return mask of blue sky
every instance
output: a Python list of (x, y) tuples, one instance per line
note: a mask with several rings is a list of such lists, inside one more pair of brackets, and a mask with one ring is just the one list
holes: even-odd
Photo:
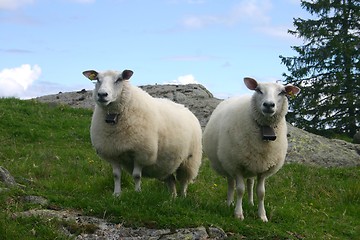
[(286, 67), (280, 63), (279, 55), (290, 56), (296, 55), (289, 46), (302, 45), (302, 41), (287, 33), (287, 29), (293, 29), (293, 17), (309, 18), (307, 12), (300, 7), (300, 0), (114, 0), (0, 0), (0, 92), (0, 96), (13, 96), (21, 98), (27, 98), (67, 91), (77, 91), (83, 89), (93, 89), (93, 84), (82, 75), (82, 71), (92, 69), (101, 71), (110, 69), (115, 70), (131, 69), (135, 72), (131, 80), (134, 85), (174, 83), (199, 83), (205, 86), (217, 97), (224, 98), (248, 92), (242, 81), (243, 77), (250, 76), (260, 81), (273, 81), (282, 79), (282, 73), (286, 71)]

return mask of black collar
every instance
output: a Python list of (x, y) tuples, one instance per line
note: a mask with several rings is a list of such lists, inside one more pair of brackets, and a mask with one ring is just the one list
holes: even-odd
[(107, 113), (105, 118), (105, 122), (109, 124), (113, 125), (117, 124), (119, 115), (118, 113)]

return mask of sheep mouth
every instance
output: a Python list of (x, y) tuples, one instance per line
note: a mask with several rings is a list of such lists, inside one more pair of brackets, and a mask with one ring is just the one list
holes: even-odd
[(97, 101), (99, 104), (103, 105), (107, 105), (111, 102), (103, 98), (98, 98)]
[(263, 109), (262, 112), (264, 116), (273, 116), (275, 114), (275, 110), (273, 109)]

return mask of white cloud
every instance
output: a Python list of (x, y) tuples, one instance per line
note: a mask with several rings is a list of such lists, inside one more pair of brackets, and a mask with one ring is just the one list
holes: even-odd
[(194, 16), (190, 16), (183, 19), (182, 23), (185, 27), (198, 29), (211, 25), (219, 24), (226, 25), (232, 25), (237, 24), (241, 22), (262, 23), (262, 24), (270, 22), (269, 11), (272, 6), (271, 1), (267, 0), (243, 0), (238, 4), (236, 5), (226, 13), (222, 15), (212, 15)]
[[(285, 40), (296, 40), (296, 37), (286, 32), (293, 26), (275, 25), (272, 22), (271, 11), (274, 6), (271, 0), (242, 0), (221, 15), (199, 15), (189, 16), (183, 19), (182, 24), (185, 27), (189, 29), (199, 29), (215, 25), (232, 26), (241, 24), (251, 26), (252, 30), (274, 38)], [(286, 0), (291, 4), (299, 3), (301, 0)]]
[(40, 77), (41, 73), (41, 68), (37, 65), (32, 66), (28, 64), (24, 64), (19, 67), (8, 69), (4, 69), (0, 71), (0, 97), (21, 97), (25, 94), (27, 89)]
[(171, 82), (165, 82), (165, 84), (176, 84), (180, 85), (193, 84), (198, 84), (198, 83), (195, 79), (195, 77), (191, 74), (187, 74), (189, 75), (180, 76), (175, 80), (169, 81)]
[(239, 22), (242, 21), (249, 21), (259, 23), (267, 23), (270, 21), (269, 12), (272, 6), (271, 2), (268, 0), (246, 0), (242, 1), (232, 9), (229, 15), (229, 18), (227, 19), (228, 23), (234, 24)]
[(34, 0), (0, 0), (0, 9), (9, 10), (14, 10), (19, 8), (28, 4), (31, 4), (36, 1)]

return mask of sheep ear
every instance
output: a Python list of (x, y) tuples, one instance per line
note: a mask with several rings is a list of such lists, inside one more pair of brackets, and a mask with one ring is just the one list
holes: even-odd
[(86, 70), (88, 71), (84, 71), (83, 74), (84, 76), (91, 80), (97, 80), (98, 78), (98, 72), (97, 72), (93, 70)]
[(129, 80), (133, 74), (133, 71), (131, 70), (124, 70), (122, 73), (122, 79), (125, 80)]
[(289, 96), (293, 96), (297, 95), (300, 91), (301, 89), (299, 87), (289, 84), (285, 86), (285, 90), (287, 95)]
[(258, 84), (256, 80), (252, 78), (246, 77), (244, 78), (244, 82), (248, 89), (253, 90), (255, 90), (257, 88)]

